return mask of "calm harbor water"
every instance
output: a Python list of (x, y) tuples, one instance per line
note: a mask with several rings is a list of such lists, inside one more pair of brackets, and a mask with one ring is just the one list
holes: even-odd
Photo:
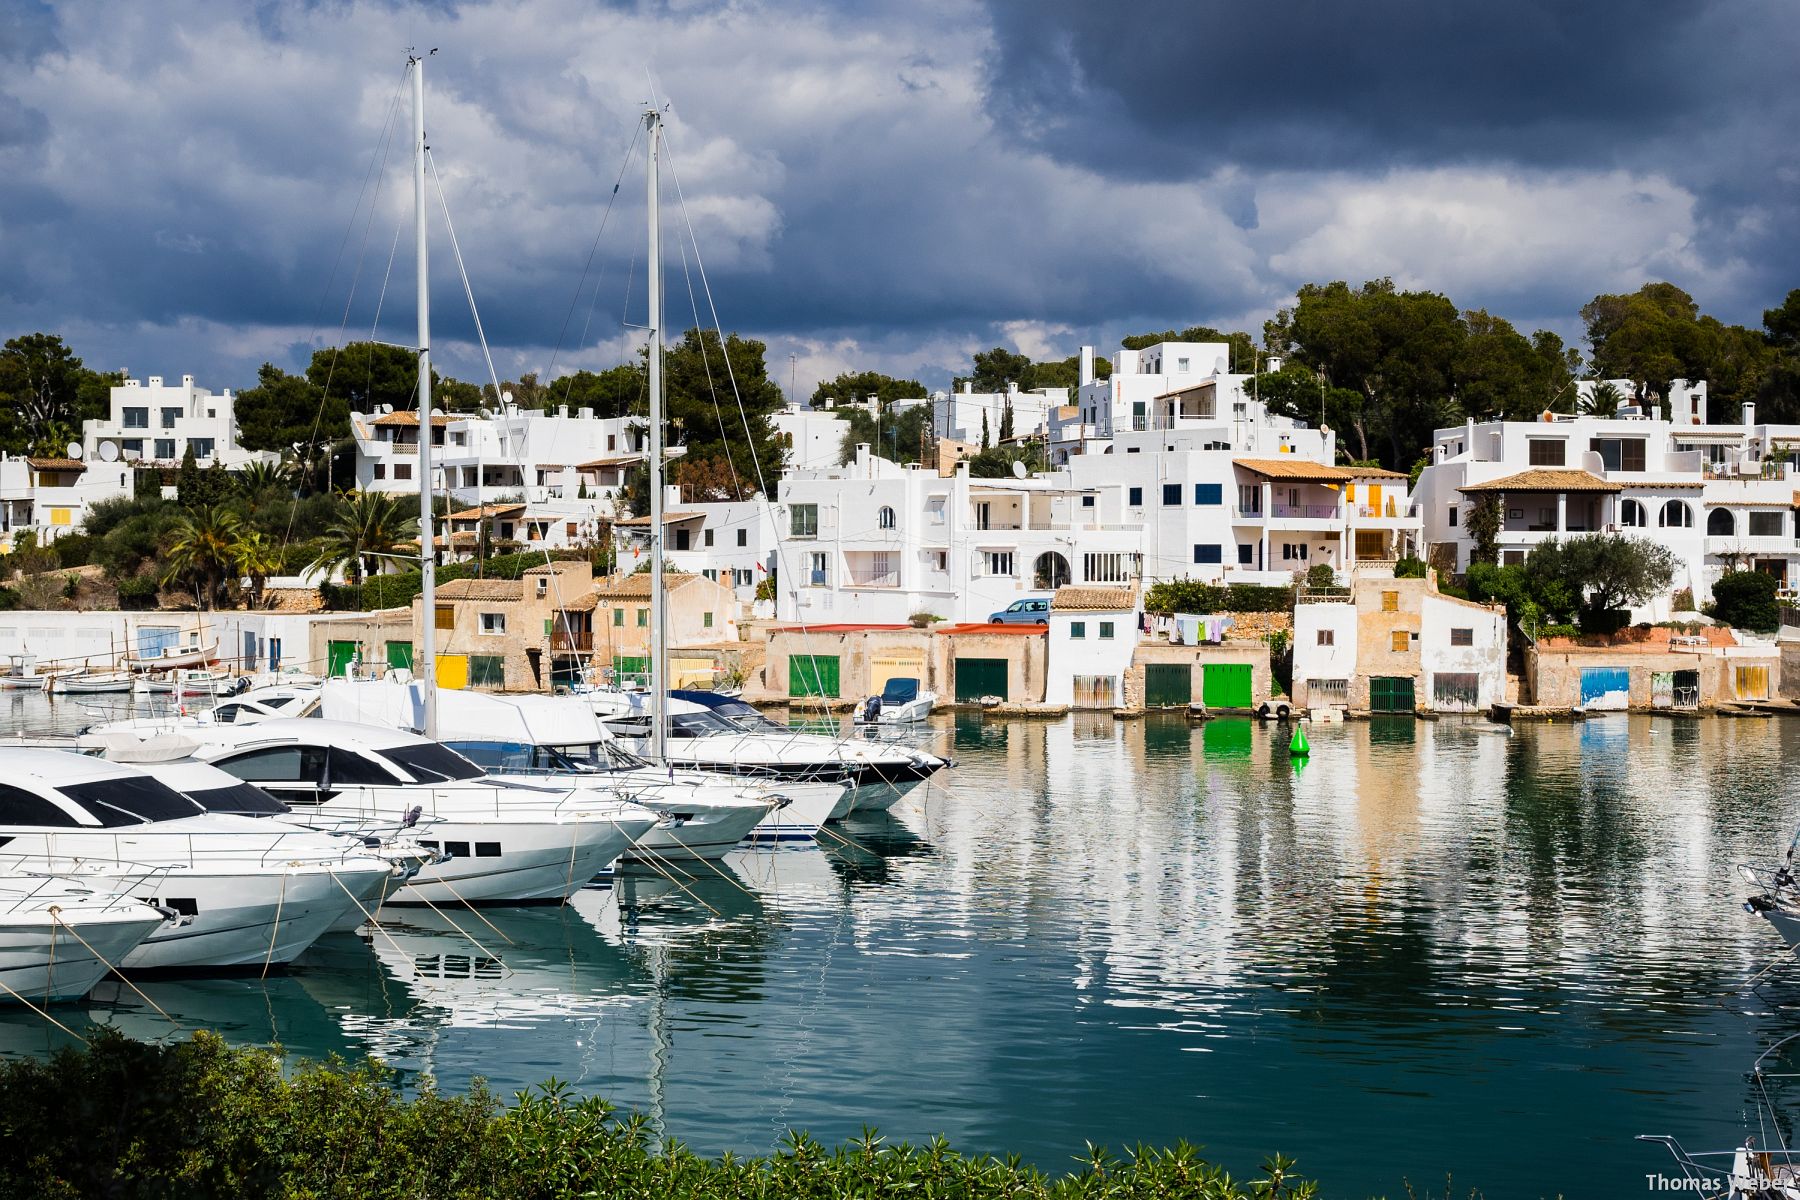
[[(1726, 1148), (1754, 1116), (1744, 1073), (1763, 1045), (1800, 1027), (1800, 968), (1756, 994), (1741, 986), (1779, 948), (1772, 930), (1742, 913), (1734, 862), (1776, 854), (1800, 816), (1800, 790), (1783, 767), (1800, 759), (1800, 723), (1620, 717), (1522, 728), (1510, 739), (1462, 723), (1390, 721), (1313, 729), (1313, 761), (1296, 771), (1281, 731), (1238, 720), (999, 722), (940, 716), (931, 734), (960, 764), (883, 817), (854, 821), (821, 848), (737, 855), (684, 891), (653, 877), (582, 893), (572, 908), (399, 913), (385, 935), (333, 937), (280, 978), (150, 982), (147, 993), (185, 1026), (214, 1028), (237, 1043), (281, 1043), (300, 1056), (370, 1053), (454, 1089), (481, 1075), (504, 1093), (554, 1077), (650, 1114), (659, 1128), (703, 1151), (767, 1151), (791, 1127), (837, 1142), (871, 1124), (896, 1140), (945, 1134), (962, 1149), (1020, 1153), (1049, 1170), (1067, 1169), (1086, 1141), (1115, 1147), (1189, 1139), (1242, 1175), (1273, 1149), (1296, 1156), (1332, 1197), (1394, 1196), (1454, 1181), (1492, 1197), (1634, 1195), (1673, 1163), (1634, 1134), (1673, 1132), (1691, 1148)], [(146, 1004), (113, 984), (60, 1018), (156, 1039), (171, 1030)], [(35, 1017), (0, 1011), (0, 1054), (41, 1054), (67, 1040)], [(14, 700), (13, 725), (81, 724), (35, 697)]]

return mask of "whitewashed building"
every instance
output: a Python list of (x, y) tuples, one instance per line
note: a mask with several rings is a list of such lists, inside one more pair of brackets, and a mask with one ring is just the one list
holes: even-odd
[(815, 409), (800, 405), (789, 405), (771, 418), (774, 427), (787, 441), (786, 470), (808, 470), (832, 467), (839, 463), (847, 424), (835, 410)]
[(1110, 709), (1124, 704), (1124, 683), (1139, 641), (1140, 609), (1136, 592), (1132, 588), (1067, 586), (1055, 591), (1049, 613), (1044, 702), (1049, 705)]
[(19, 534), (30, 532), (41, 546), (83, 527), (89, 509), (101, 501), (133, 495), (133, 469), (124, 462), (0, 455), (0, 549), (10, 553)]
[(988, 446), (999, 445), (1009, 412), (1011, 437), (1015, 439), (1043, 436), (1049, 429), (1051, 412), (1071, 402), (1066, 388), (1046, 388), (1022, 391), (1013, 383), (1002, 393), (974, 393), (971, 383), (965, 382), (959, 390), (932, 394), (934, 437), (980, 446), (985, 435)]
[(127, 463), (173, 467), (191, 450), (201, 467), (218, 462), (231, 471), (257, 461), (274, 463), (280, 455), (269, 451), (248, 451), (239, 446), (234, 394), (228, 389), (216, 394), (195, 384), (193, 375), (184, 375), (179, 385), (166, 384), (162, 376), (150, 376), (146, 381), (130, 378), (110, 389), (108, 417), (82, 422), (82, 458), (90, 464)]
[[(685, 503), (679, 487), (669, 486), (665, 493), (665, 559), (675, 569), (708, 578), (730, 588), (744, 606), (753, 603), (757, 586), (769, 577), (776, 546), (775, 506), (765, 501)], [(642, 516), (617, 521), (611, 528), (615, 557), (621, 571), (631, 571), (646, 559), (649, 549), (650, 517)]]
[(1800, 571), (1800, 552), (1794, 521), (1795, 494), (1800, 482), (1800, 425), (1760, 425), (1750, 404), (1737, 424), (1705, 424), (1706, 384), (1676, 379), (1669, 388), (1671, 413), (1665, 420), (1627, 402), (1612, 416), (1546, 414), (1539, 421), (1490, 421), (1437, 430), (1414, 496), (1423, 517), (1423, 536), (1441, 570), (1466, 571), (1475, 545), (1466, 528), (1470, 506), (1484, 495), (1497, 495), (1502, 512), (1498, 544), (1502, 563), (1520, 562), (1543, 540), (1584, 533), (1613, 532), (1650, 538), (1673, 550), (1678, 568), (1669, 592), (1638, 610), (1638, 616), (1656, 620), (1669, 616), (1676, 593), (1690, 589), (1695, 607), (1710, 598), (1712, 582), (1728, 570), (1749, 568), (1766, 571), (1791, 587)]

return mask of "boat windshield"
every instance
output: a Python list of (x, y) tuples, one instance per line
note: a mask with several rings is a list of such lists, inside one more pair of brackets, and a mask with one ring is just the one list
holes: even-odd
[(676, 714), (669, 716), (669, 732), (677, 738), (695, 738), (742, 733), (741, 728), (709, 711)]
[(262, 790), (248, 783), (189, 792), (187, 796), (209, 812), (216, 813), (257, 816), (281, 815), (292, 811), (288, 806)]
[(735, 700), (715, 705), (711, 711), (716, 715), (744, 729), (759, 732), (792, 732), (789, 728), (768, 717), (747, 703)]
[(484, 773), (482, 768), (446, 746), (432, 742), (423, 742), (415, 744), (383, 748), (373, 751), (377, 756), (399, 767), (417, 782), (430, 783), (481, 778)]
[(108, 779), (60, 787), (61, 793), (78, 804), (104, 826), (111, 827), (175, 820), (200, 814), (203, 810), (197, 803), (157, 780), (145, 777)]

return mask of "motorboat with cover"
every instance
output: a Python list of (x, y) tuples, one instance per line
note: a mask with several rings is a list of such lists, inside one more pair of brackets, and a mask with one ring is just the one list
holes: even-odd
[[(950, 764), (946, 760), (913, 748), (889, 743), (839, 739), (792, 729), (772, 720), (741, 699), (699, 690), (672, 690), (667, 697), (666, 765), (682, 768), (798, 780), (843, 782), (852, 788), (851, 811), (888, 809), (910, 790)], [(595, 690), (582, 695), (610, 733), (624, 740), (633, 753), (645, 754), (651, 741), (648, 693)]]
[(56, 750), (0, 749), (0, 846), (0, 865), (15, 872), (84, 873), (189, 919), (149, 933), (119, 964), (128, 969), (206, 969), (283, 965), (302, 953), (353, 906), (377, 896), (393, 865), (369, 852), (361, 842), (246, 816), (210, 811), (138, 767)]
[(92, 870), (66, 873), (0, 869), (0, 1003), (44, 1004), (80, 999), (152, 933), (175, 922), (174, 914), (135, 900), (123, 884)]
[[(500, 778), (581, 777), (584, 781), (613, 787), (664, 817), (625, 857), (627, 861), (670, 859), (718, 859), (746, 839), (757, 843), (812, 839), (845, 795), (843, 784), (758, 779), (657, 767), (625, 750), (604, 731), (589, 707), (572, 697), (502, 696), (457, 690), (438, 692), (438, 736), (444, 743)], [(423, 720), (422, 684), (390, 678), (382, 681), (330, 680), (323, 687), (321, 708), (327, 718), (416, 731)]]
[(503, 903), (560, 902), (585, 885), (658, 823), (659, 815), (618, 795), (616, 789), (573, 785), (567, 780), (518, 781), (492, 778), (466, 758), (440, 744), (409, 733), (336, 721), (300, 718), (190, 728), (182, 733), (200, 743), (197, 756), (281, 799), (306, 821), (315, 813), (397, 831), (416, 822), (421, 844), (448, 857), (427, 867), (389, 898), (389, 903)]
[(921, 690), (919, 679), (912, 677), (893, 677), (888, 680), (879, 695), (870, 697), (857, 707), (852, 719), (858, 725), (901, 725), (922, 722), (931, 714), (937, 698), (936, 692)]

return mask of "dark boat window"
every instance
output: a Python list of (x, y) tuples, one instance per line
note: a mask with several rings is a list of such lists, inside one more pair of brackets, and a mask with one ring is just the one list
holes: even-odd
[(62, 794), (77, 802), (104, 825), (113, 827), (138, 823), (152, 823), (194, 816), (204, 811), (198, 804), (156, 780), (148, 778), (119, 778), (59, 787)]
[(203, 790), (189, 791), (187, 795), (209, 812), (216, 813), (259, 816), (284, 814), (291, 811), (285, 804), (249, 783), (241, 783), (234, 786), (225, 786)]
[(418, 782), (425, 783), (482, 778), (484, 772), (472, 762), (444, 746), (434, 742), (423, 742), (418, 744), (386, 748), (374, 751), (377, 755), (399, 766)]
[(361, 754), (333, 746), (328, 749), (329, 775), (329, 785), (333, 788), (348, 786), (393, 786), (396, 782), (391, 774)]
[(534, 760), (533, 747), (522, 743), (503, 742), (451, 741), (445, 745), (490, 773), (522, 773), (532, 770)]
[(303, 783), (317, 785), (323, 781), (325, 759), (324, 748), (285, 745), (254, 750), (214, 761), (213, 765), (241, 779), (254, 783)]
[(0, 784), (0, 825), (14, 826), (63, 827), (79, 827), (79, 822), (75, 818), (47, 799), (17, 787)]

